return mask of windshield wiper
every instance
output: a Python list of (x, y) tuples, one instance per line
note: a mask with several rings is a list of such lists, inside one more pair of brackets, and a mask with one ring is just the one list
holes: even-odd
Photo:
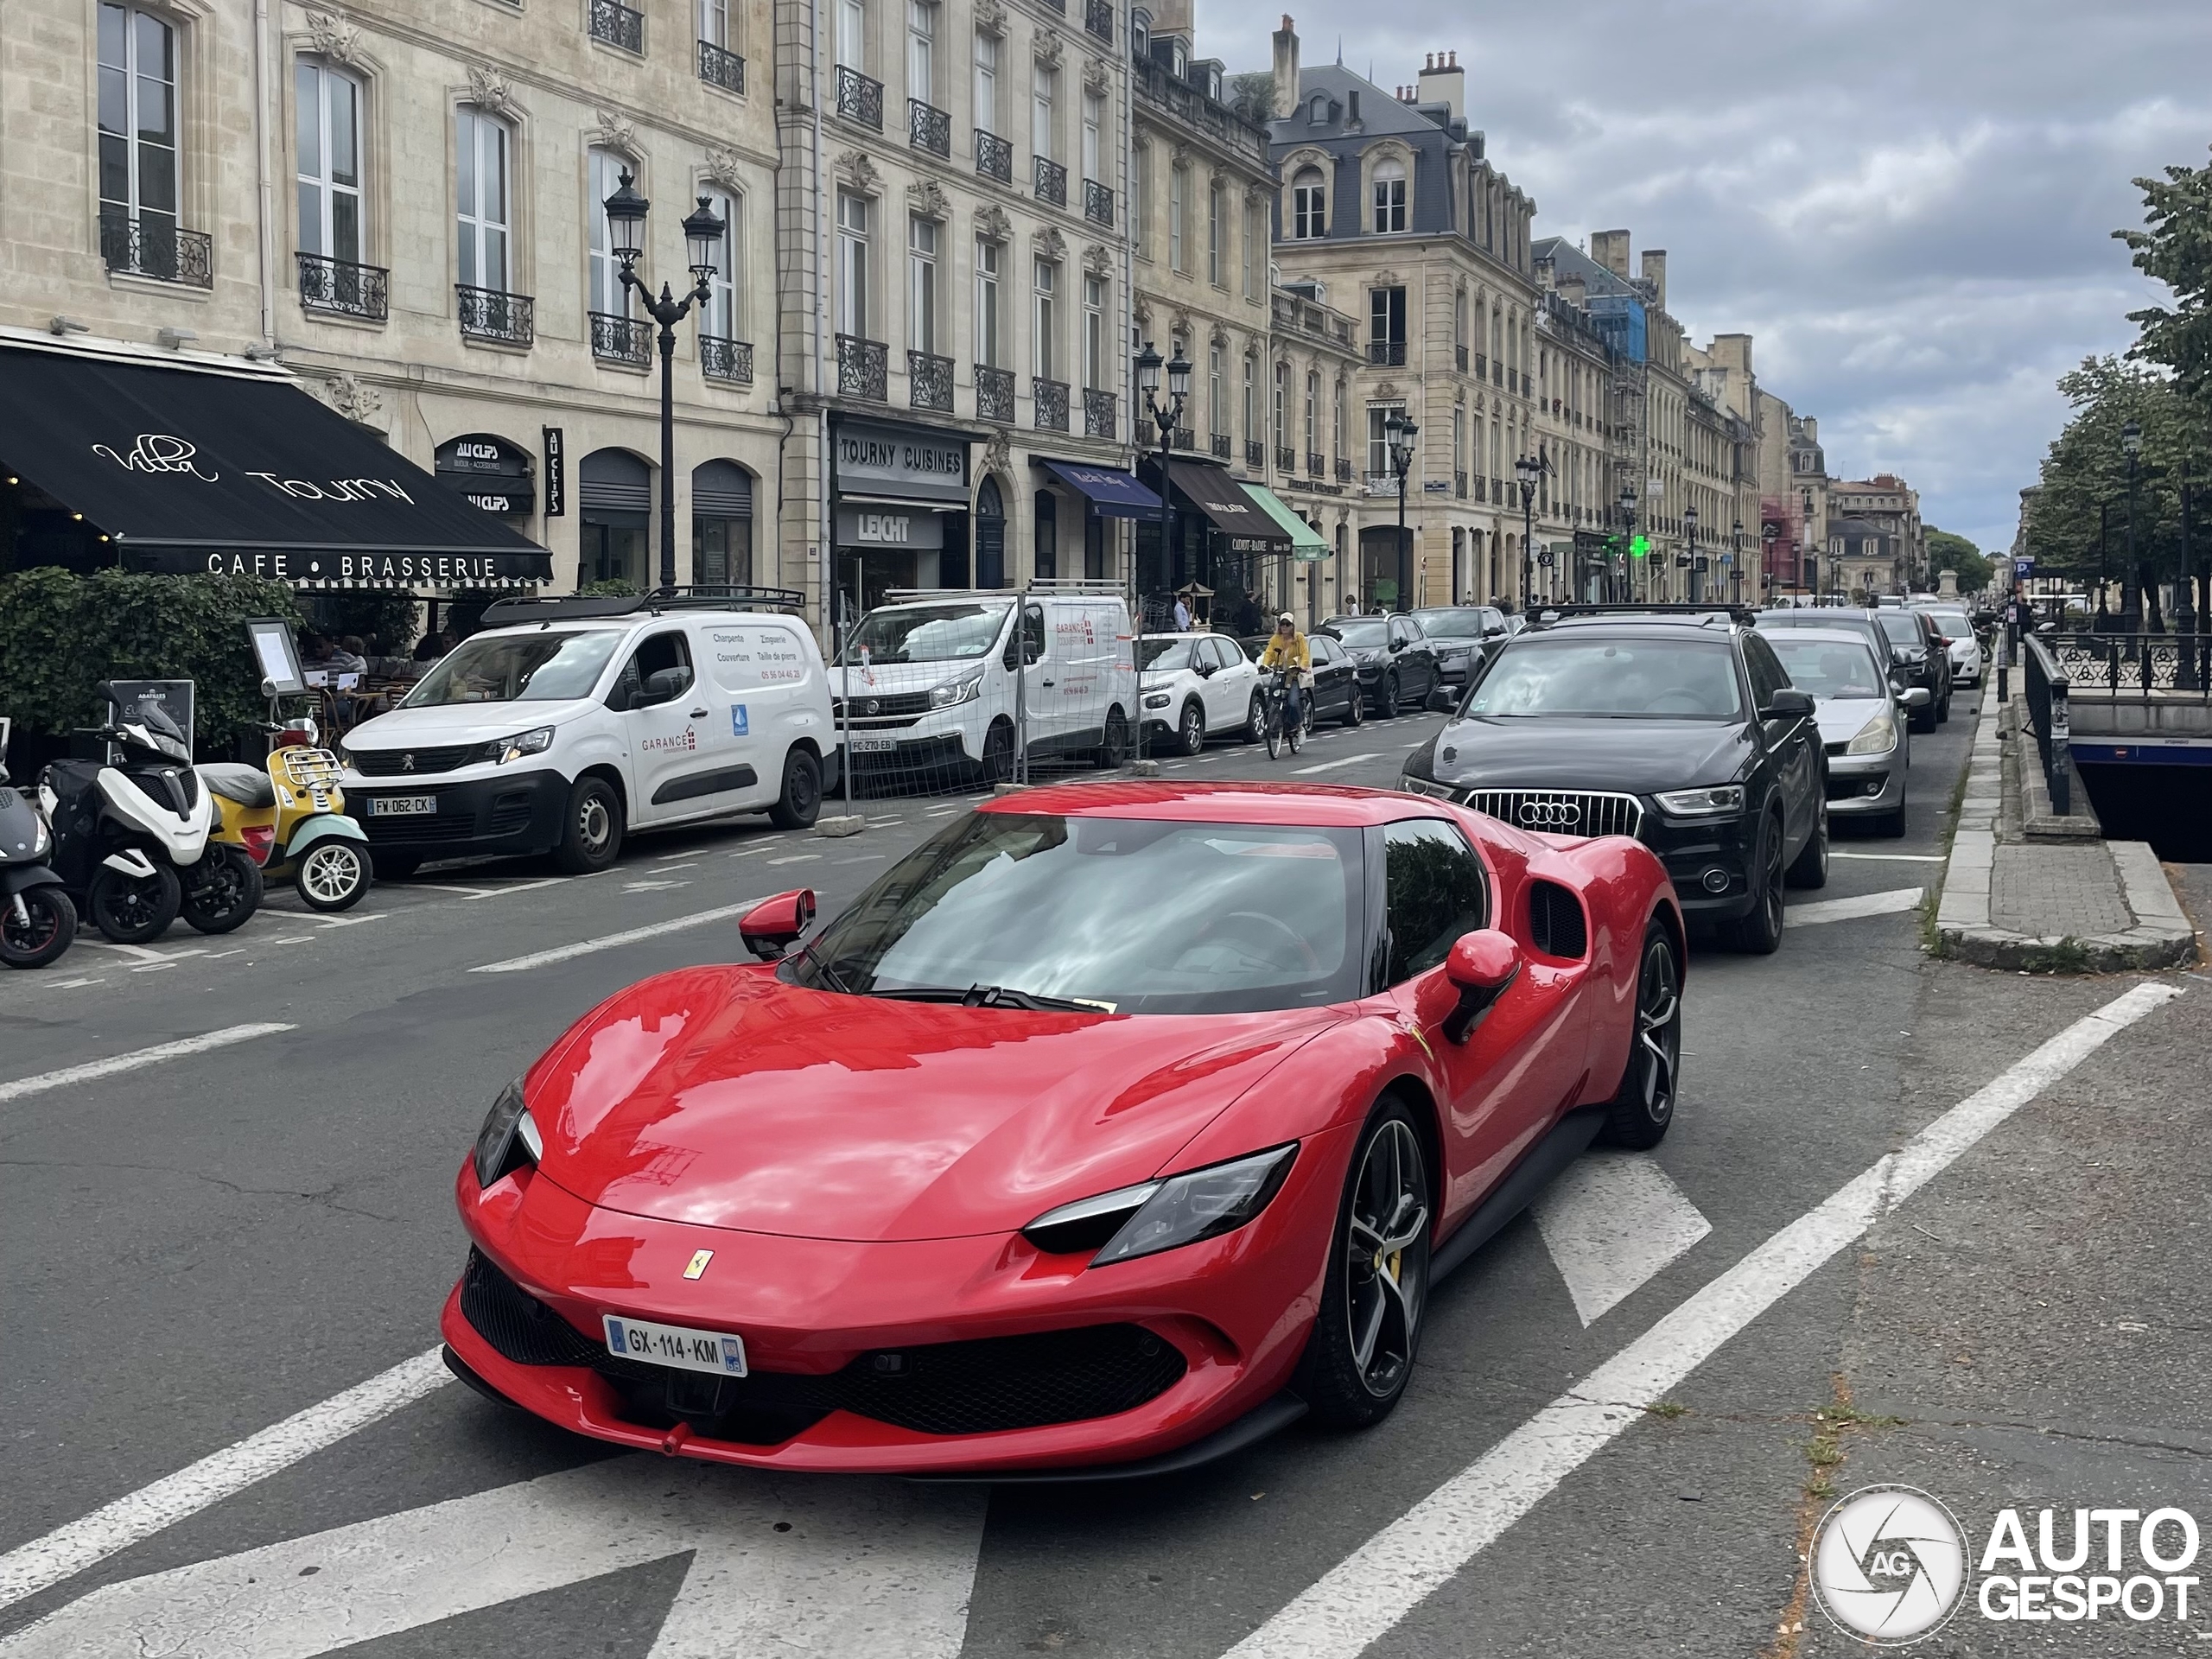
[(1101, 1001), (1048, 996), (1004, 987), (975, 984), (963, 991), (950, 987), (920, 986), (874, 990), (871, 995), (889, 999), (955, 1004), (973, 1007), (1008, 1007), (1031, 1011), (1114, 1012), (1113, 1005)]

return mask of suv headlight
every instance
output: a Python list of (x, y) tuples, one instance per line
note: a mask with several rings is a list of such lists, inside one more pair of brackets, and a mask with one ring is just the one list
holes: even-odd
[(1147, 692), (1143, 698), (1143, 706), (1149, 709), (1160, 709), (1166, 708), (1172, 700), (1170, 695), (1166, 692)]
[(550, 747), (555, 728), (549, 725), (532, 729), (512, 737), (496, 741), (486, 746), (482, 759), (503, 765), (525, 755), (543, 753)]
[(1897, 747), (1897, 740), (1896, 723), (1892, 711), (1886, 709), (1873, 716), (1848, 742), (1846, 753), (1851, 756), (1886, 752)]
[(520, 1077), (508, 1084), (495, 1101), (479, 1133), (474, 1149), (474, 1161), (480, 1188), (487, 1188), (508, 1174), (525, 1167), (534, 1167), (542, 1155), (542, 1137), (525, 1105)]
[(1662, 810), (1672, 815), (1686, 817), (1713, 817), (1742, 810), (1745, 791), (1740, 784), (1658, 793), (1654, 797)]
[(1298, 1143), (1294, 1143), (1060, 1206), (1037, 1217), (1021, 1231), (1039, 1250), (1057, 1255), (1096, 1250), (1090, 1266), (1137, 1258), (1236, 1230), (1259, 1215), (1279, 1191), (1294, 1161)]
[(933, 709), (954, 706), (979, 698), (982, 673), (979, 670), (963, 677), (932, 688), (929, 693), (929, 706)]
[(1451, 786), (1409, 773), (1402, 774), (1399, 787), (1401, 791), (1455, 802), (1459, 799), (1459, 791)]

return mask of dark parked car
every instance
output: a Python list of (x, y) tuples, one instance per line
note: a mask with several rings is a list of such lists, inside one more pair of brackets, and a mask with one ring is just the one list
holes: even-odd
[(1735, 947), (1764, 955), (1780, 944), (1783, 886), (1822, 887), (1827, 870), (1825, 758), (1812, 696), (1792, 687), (1767, 640), (1726, 614), (1667, 617), (1624, 612), (1538, 625), (1505, 642), (1478, 673), (1451, 721), (1406, 760), (1402, 787), (1462, 803), (1530, 831), (1574, 836), (1631, 835), (1662, 856), (1688, 918), (1718, 927)]
[(1411, 613), (1436, 650), (1442, 680), (1453, 686), (1464, 685), (1473, 667), (1511, 632), (1506, 616), (1499, 608), (1487, 605), (1425, 608)]
[[(1316, 632), (1306, 636), (1313, 661), (1313, 683), (1307, 693), (1310, 707), (1307, 728), (1332, 719), (1348, 726), (1357, 726), (1364, 719), (1364, 699), (1360, 696), (1357, 668), (1341, 642), (1330, 635)], [(1270, 635), (1241, 637), (1239, 642), (1255, 664), (1267, 646)]]
[(1947, 652), (1940, 670), (1930, 665), (1927, 638), (1914, 614), (1902, 610), (1826, 607), (1815, 608), (1777, 608), (1760, 612), (1756, 620), (1759, 628), (1845, 628), (1864, 634), (1875, 647), (1877, 657), (1901, 696), (1916, 688), (1926, 693), (1925, 699), (1910, 698), (1912, 730), (1932, 731), (1948, 711), (1938, 715), (1937, 704), (1948, 696), (1949, 674)]
[(1351, 615), (1329, 618), (1319, 628), (1338, 638), (1353, 660), (1370, 714), (1384, 717), (1394, 716), (1407, 702), (1422, 705), (1442, 681), (1435, 649), (1410, 613), (1393, 613), (1387, 615)]

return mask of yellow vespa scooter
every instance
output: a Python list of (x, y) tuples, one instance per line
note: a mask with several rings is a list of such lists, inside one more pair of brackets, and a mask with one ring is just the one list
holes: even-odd
[(209, 838), (240, 845), (270, 878), (289, 876), (303, 903), (317, 912), (344, 912), (357, 904), (372, 884), (367, 837), (357, 822), (345, 813), (338, 758), (320, 746), (312, 718), (290, 721), (273, 732), (271, 747), (263, 768), (236, 763), (211, 763), (196, 768), (217, 809), (218, 821)]

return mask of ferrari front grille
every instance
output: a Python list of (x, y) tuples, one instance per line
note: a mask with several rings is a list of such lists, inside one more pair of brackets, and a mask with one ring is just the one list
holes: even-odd
[(605, 1351), (554, 1311), (524, 1291), (472, 1246), (461, 1284), (461, 1309), (465, 1319), (493, 1348), (514, 1363), (531, 1365), (588, 1365)]
[(1618, 793), (1522, 789), (1478, 789), (1469, 791), (1466, 804), (1479, 811), (1523, 830), (1573, 836), (1637, 836), (1643, 810), (1637, 796)]

